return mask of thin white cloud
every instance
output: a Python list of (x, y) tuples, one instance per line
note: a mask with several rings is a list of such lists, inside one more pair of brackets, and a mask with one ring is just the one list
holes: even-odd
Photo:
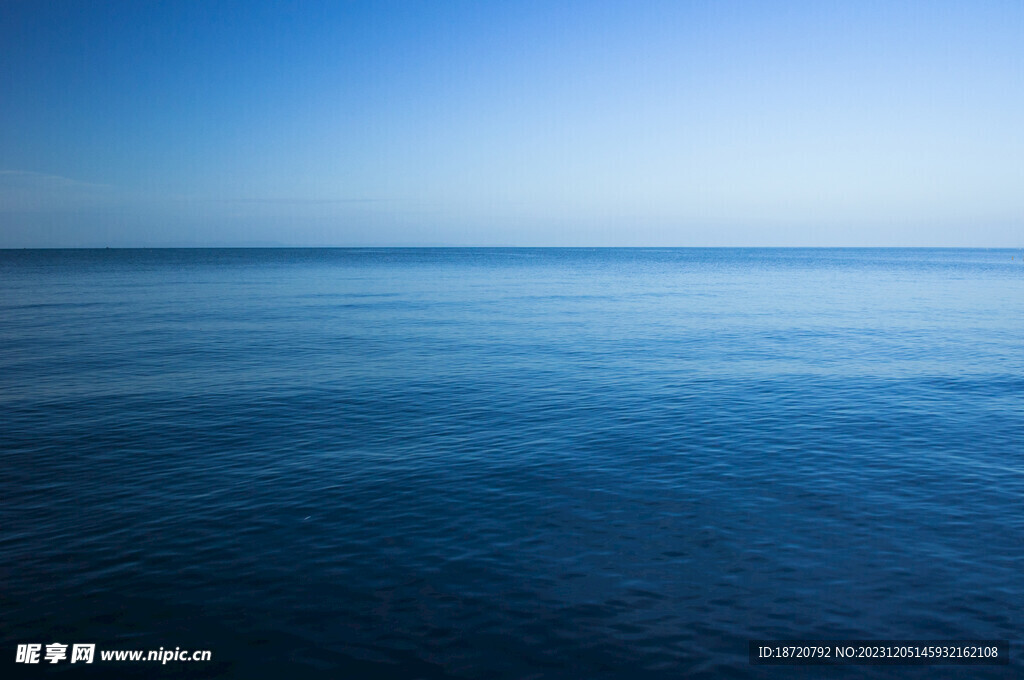
[(107, 206), (119, 202), (120, 198), (117, 188), (110, 185), (83, 181), (62, 176), (31, 171), (0, 169), (0, 212), (8, 213), (17, 212), (42, 212), (76, 210)]
[(114, 189), (112, 185), (84, 181), (57, 175), (33, 171), (0, 169), (0, 182), (9, 182), (34, 183), (38, 185), (80, 187), (87, 187), (101, 189)]

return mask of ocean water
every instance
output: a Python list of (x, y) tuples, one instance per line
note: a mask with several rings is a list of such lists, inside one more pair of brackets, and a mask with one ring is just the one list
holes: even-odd
[[(38, 677), (627, 678), (1020, 677), (1024, 596), (1024, 261), (1011, 250), (623, 249), (0, 251), (0, 634), (4, 669)], [(747, 664), (748, 639), (1009, 639), (1010, 667), (760, 667)], [(15, 643), (56, 641), (116, 649), (210, 649), (210, 663), (14, 666)]]

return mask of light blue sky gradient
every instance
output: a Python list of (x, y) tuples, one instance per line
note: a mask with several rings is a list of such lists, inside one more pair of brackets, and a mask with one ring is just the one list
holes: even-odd
[(0, 5), (0, 246), (311, 245), (1024, 246), (1024, 2), (380, 2), (56, 2), (8, 0)]

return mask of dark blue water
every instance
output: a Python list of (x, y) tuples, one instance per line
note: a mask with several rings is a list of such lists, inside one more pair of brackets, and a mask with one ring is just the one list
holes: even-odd
[[(689, 677), (1012, 677), (1020, 673), (1024, 594), (1024, 268), (1019, 251), (995, 250), (302, 250), (0, 251), (0, 620), (5, 670), (13, 668), (15, 642), (94, 642), (99, 647), (212, 649), (211, 664), (21, 667), (35, 677), (126, 677), (666, 678)], [(1008, 668), (766, 668), (747, 665), (750, 638), (1009, 638), (1016, 657)]]

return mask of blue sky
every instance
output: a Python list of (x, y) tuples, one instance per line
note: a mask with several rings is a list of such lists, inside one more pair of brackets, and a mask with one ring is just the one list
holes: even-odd
[(1024, 3), (1014, 2), (393, 2), (61, 2), (6, 0), (0, 7), (0, 247), (214, 245), (1024, 246)]

